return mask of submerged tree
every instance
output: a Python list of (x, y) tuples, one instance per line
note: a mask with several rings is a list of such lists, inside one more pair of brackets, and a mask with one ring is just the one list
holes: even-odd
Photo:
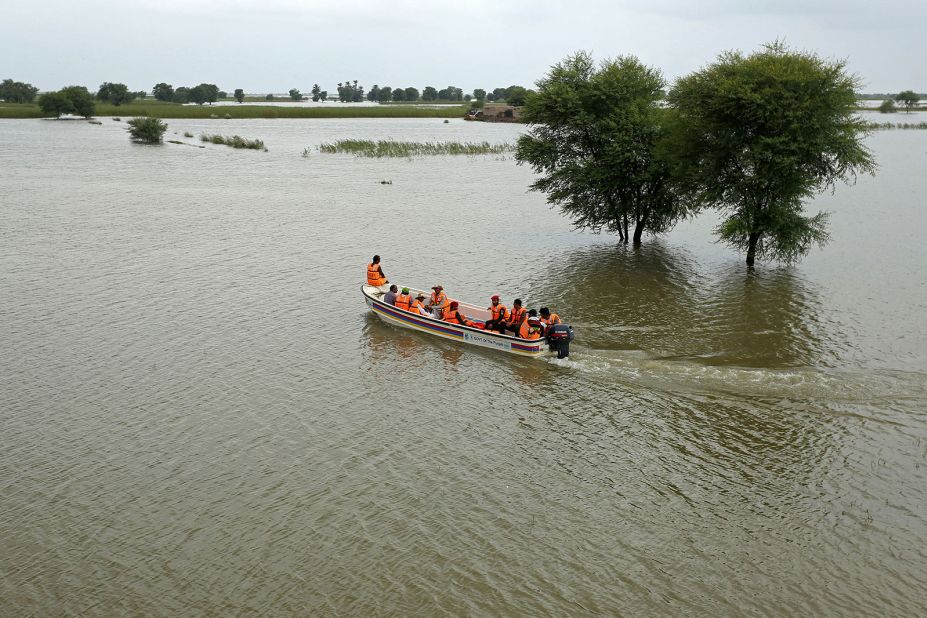
[(245, 97), (245, 94), (243, 90), (244, 89), (238, 88), (234, 90), (234, 96), (235, 100), (239, 103), (242, 103)]
[(60, 92), (54, 92), (46, 92), (39, 96), (38, 100), (38, 104), (41, 111), (46, 114), (53, 115), (58, 119), (63, 114), (73, 113), (74, 107), (69, 98)]
[(154, 144), (161, 143), (164, 132), (167, 130), (167, 124), (156, 118), (142, 117), (132, 119), (128, 121), (128, 130), (133, 141), (144, 143)]
[(644, 65), (634, 56), (620, 57), (597, 66), (588, 53), (580, 52), (553, 66), (547, 76), (537, 83), (538, 91), (527, 98), (524, 116), (530, 126), (529, 132), (518, 139), (516, 160), (528, 164), (541, 176), (531, 186), (532, 190), (545, 192), (549, 203), (559, 205), (562, 212), (570, 216), (575, 227), (616, 232), (625, 243), (629, 238), (629, 222), (634, 224), (633, 241), (639, 244), (644, 230), (656, 233), (665, 231), (688, 212), (684, 196), (673, 183), (669, 164), (661, 155), (660, 143), (664, 140), (669, 126), (657, 104), (664, 81), (658, 70)]
[(900, 103), (905, 107), (906, 113), (909, 113), (911, 108), (915, 107), (920, 100), (920, 98), (918, 94), (911, 90), (907, 90), (899, 93), (895, 96), (895, 100)]
[(95, 105), (93, 96), (85, 86), (69, 86), (59, 91), (70, 100), (76, 114), (89, 119), (95, 113)]
[(678, 81), (668, 95), (669, 104), (680, 114), (681, 140), (676, 150), (696, 188), (700, 203), (719, 209), (726, 217), (716, 230), (723, 241), (746, 252), (746, 263), (752, 266), (757, 257), (791, 262), (806, 254), (814, 242), (822, 246), (828, 238), (825, 212), (805, 217), (802, 202), (822, 190), (861, 172), (873, 172), (875, 167), (871, 154), (860, 142), (867, 131), (866, 123), (854, 114), (858, 78), (846, 73), (844, 61), (827, 61), (810, 52), (793, 52), (777, 41), (746, 57), (741, 52), (725, 52), (716, 62)]
[(303, 97), (300, 91), (295, 88), (291, 88), (288, 93), (290, 97), (294, 101), (301, 101)]

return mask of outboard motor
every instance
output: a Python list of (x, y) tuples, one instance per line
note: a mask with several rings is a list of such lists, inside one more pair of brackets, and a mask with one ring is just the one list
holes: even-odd
[(548, 331), (547, 340), (550, 351), (556, 351), (558, 360), (569, 356), (569, 351), (570, 343), (574, 338), (574, 332), (571, 326), (563, 323), (551, 326)]

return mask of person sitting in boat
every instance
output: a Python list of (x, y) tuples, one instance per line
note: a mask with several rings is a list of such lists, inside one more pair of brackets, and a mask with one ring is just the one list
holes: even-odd
[(552, 325), (561, 324), (562, 321), (557, 313), (551, 313), (548, 307), (541, 307), (539, 312), (544, 334), (546, 334)]
[(371, 262), (367, 267), (367, 285), (374, 287), (381, 287), (389, 282), (382, 270), (380, 263), (380, 255), (374, 255)]
[(445, 322), (464, 325), (473, 327), (477, 325), (475, 323), (464, 316), (459, 310), (459, 303), (456, 301), (451, 301), (446, 309), (444, 310), (442, 318)]
[(395, 302), (398, 295), (398, 287), (394, 284), (389, 286), (389, 290), (384, 296), (384, 302), (391, 305), (395, 305)]
[(427, 309), (431, 310), (436, 318), (443, 319), (443, 313), (448, 307), (450, 302), (441, 285), (431, 287), (433, 291), (431, 295), (429, 302), (426, 306)]
[(416, 314), (424, 316), (429, 316), (431, 315), (425, 308), (424, 302), (427, 297), (423, 294), (419, 294), (412, 302), (409, 311)]
[(491, 315), (491, 319), (486, 321), (485, 325), (485, 329), (504, 333), (506, 322), (508, 318), (508, 311), (505, 305), (501, 304), (499, 295), (493, 295), (491, 298), (492, 305), (487, 308)]
[(513, 302), (513, 306), (505, 323), (505, 329), (513, 332), (517, 334), (522, 322), (526, 317), (526, 310), (522, 307), (522, 303), (521, 299), (515, 299)]
[(399, 309), (401, 309), (405, 311), (409, 311), (413, 300), (410, 294), (410, 291), (408, 287), (404, 287), (399, 295), (395, 299), (394, 305)]
[(539, 318), (535, 315), (523, 320), (519, 328), (518, 337), (525, 339), (533, 340), (540, 339), (541, 333), (543, 327)]

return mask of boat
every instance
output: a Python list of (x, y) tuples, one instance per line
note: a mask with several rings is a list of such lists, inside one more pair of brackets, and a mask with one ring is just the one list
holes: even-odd
[[(569, 341), (552, 341), (545, 338), (530, 340), (459, 324), (449, 323), (436, 318), (423, 316), (400, 309), (384, 301), (385, 292), (379, 288), (363, 284), (362, 290), (367, 306), (384, 322), (468, 344), (524, 356), (535, 357), (548, 354), (548, 347), (562, 358), (569, 354)], [(488, 309), (458, 301), (461, 313), (473, 321), (481, 324), (492, 317)], [(428, 296), (422, 289), (409, 288), (413, 298), (420, 294)], [(568, 336), (572, 341), (572, 329), (565, 325), (563, 340)]]

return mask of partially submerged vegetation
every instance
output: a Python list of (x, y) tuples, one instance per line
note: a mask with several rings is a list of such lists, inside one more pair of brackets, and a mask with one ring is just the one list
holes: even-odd
[(505, 154), (514, 151), (514, 145), (509, 143), (493, 144), (487, 141), (479, 142), (405, 142), (390, 140), (340, 140), (333, 143), (324, 143), (318, 146), (319, 152), (332, 154), (337, 153), (346, 153), (358, 156), (376, 158), (390, 157), (409, 158), (417, 156), (452, 155), (470, 155)]
[(896, 129), (907, 130), (923, 130), (927, 129), (927, 122), (905, 123), (879, 122), (871, 122), (867, 125), (870, 130), (892, 130)]
[(200, 136), (201, 141), (219, 145), (225, 145), (239, 149), (245, 149), (266, 150), (265, 146), (263, 141), (258, 139), (250, 139), (244, 138), (238, 135), (228, 136), (204, 134)]
[(132, 140), (141, 143), (156, 144), (161, 143), (164, 134), (167, 129), (168, 125), (160, 120), (155, 118), (134, 118), (128, 121), (128, 130)]

